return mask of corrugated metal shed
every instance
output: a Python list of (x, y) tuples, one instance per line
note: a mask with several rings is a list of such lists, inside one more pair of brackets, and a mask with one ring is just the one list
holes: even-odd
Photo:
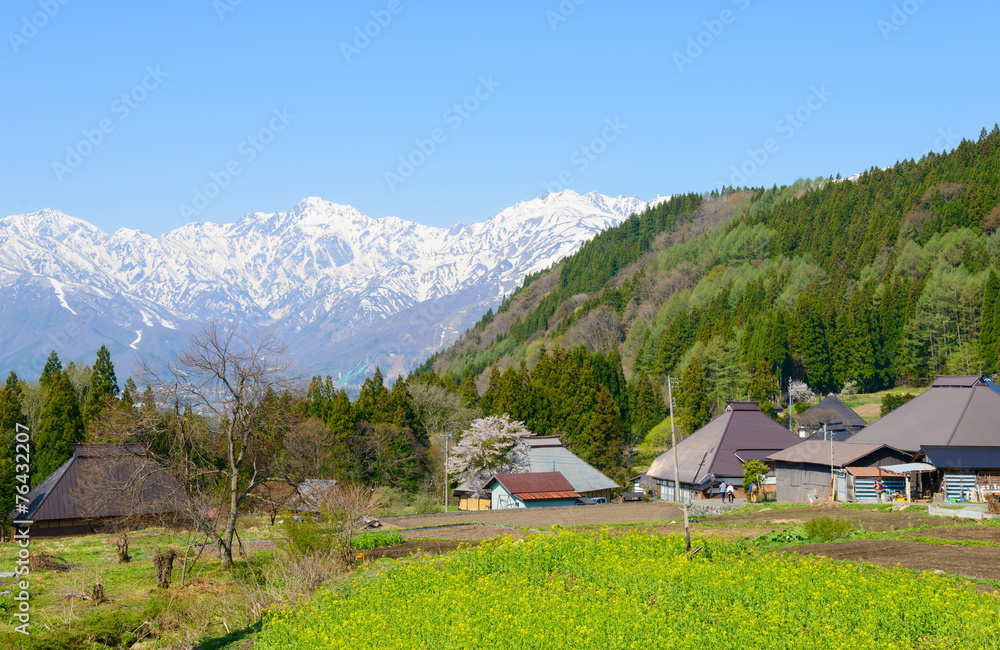
[(979, 376), (944, 376), (938, 378), (930, 389), (881, 418), (854, 436), (853, 442), (880, 443), (916, 453), (923, 446), (994, 447), (1000, 447), (1000, 395)]
[[(761, 412), (755, 402), (730, 402), (725, 412), (677, 444), (679, 479), (682, 484), (700, 484), (710, 473), (720, 477), (743, 477), (742, 465), (736, 455), (740, 452), (754, 457), (763, 458), (788, 447), (800, 443), (801, 439)], [(674, 481), (674, 450), (668, 450), (655, 459), (646, 473), (654, 479)]]

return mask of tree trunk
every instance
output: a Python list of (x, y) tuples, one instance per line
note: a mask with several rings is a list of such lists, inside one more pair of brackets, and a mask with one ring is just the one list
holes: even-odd
[(115, 543), (117, 554), (118, 563), (128, 563), (131, 559), (129, 552), (129, 541), (127, 533), (120, 533), (116, 539)]
[(156, 554), (153, 559), (157, 577), (157, 584), (160, 589), (168, 589), (170, 585), (173, 561), (177, 556), (175, 549), (169, 549), (166, 551), (161, 551)]

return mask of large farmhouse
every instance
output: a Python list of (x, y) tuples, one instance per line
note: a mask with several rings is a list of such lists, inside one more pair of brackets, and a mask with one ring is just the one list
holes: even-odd
[[(764, 460), (774, 453), (801, 442), (800, 438), (761, 412), (756, 402), (729, 402), (725, 412), (677, 444), (678, 469), (680, 485), (680, 496), (684, 499), (710, 497), (714, 486), (721, 480), (739, 487), (743, 482), (743, 462), (749, 460)], [(673, 490), (675, 473), (674, 450), (668, 450), (655, 459), (646, 473), (644, 481), (655, 483), (656, 498), (674, 500)]]
[(29, 492), (27, 511), (10, 513), (14, 520), (31, 521), (30, 532), (33, 537), (76, 535), (96, 532), (127, 517), (134, 521), (155, 520), (178, 512), (181, 490), (174, 479), (145, 457), (140, 446), (113, 444), (74, 445), (73, 456)]
[(939, 376), (928, 390), (873, 423), (852, 437), (852, 442), (883, 444), (909, 452), (920, 464), (907, 468), (912, 491), (922, 497), (930, 493), (941, 493), (948, 499), (969, 498), (981, 499), (985, 494), (1000, 491), (1000, 388), (987, 377), (978, 375), (962, 376)]

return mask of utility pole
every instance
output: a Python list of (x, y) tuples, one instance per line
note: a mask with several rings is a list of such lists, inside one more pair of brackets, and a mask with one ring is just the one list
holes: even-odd
[(793, 409), (792, 411), (793, 401), (791, 387), (793, 377), (789, 376), (788, 381), (788, 408), (789, 430), (792, 433), (794, 433), (792, 421)]
[[(834, 502), (836, 499), (836, 479), (834, 471), (834, 457), (833, 438), (831, 433), (829, 437), (830, 443), (831, 474), (832, 490), (833, 494), (832, 495)], [(824, 438), (827, 438), (827, 425), (825, 422), (823, 425)]]
[(670, 414), (672, 443), (675, 465), (674, 500), (680, 502), (682, 506), (684, 518), (685, 539), (686, 551), (690, 552), (691, 547), (690, 540), (689, 520), (687, 502), (682, 499), (680, 494), (679, 467), (674, 417), (675, 405), (672, 395), (672, 377), (668, 376), (668, 400), (670, 404)]
[(441, 437), (445, 440), (446, 448), (446, 458), (444, 466), (445, 480), (444, 486), (445, 494), (445, 512), (449, 513), (449, 491), (450, 493), (448, 474), (449, 444), (450, 439), (452, 438), (452, 434), (441, 434)]

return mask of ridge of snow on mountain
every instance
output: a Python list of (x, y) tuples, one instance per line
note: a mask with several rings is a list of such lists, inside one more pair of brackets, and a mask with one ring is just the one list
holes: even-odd
[[(483, 222), (438, 229), (393, 217), (373, 219), (352, 207), (310, 196), (283, 213), (251, 212), (232, 224), (187, 224), (157, 237), (124, 227), (110, 235), (86, 222), (50, 209), (0, 219), (0, 297), (17, 291), (20, 300), (57, 307), (65, 318), (89, 310), (89, 323), (95, 318), (121, 329), (120, 347), (142, 350), (154, 336), (150, 328), (178, 329), (177, 322), (191, 324), (220, 319), (233, 319), (300, 332), (312, 327), (318, 350), (330, 343), (363, 333), (405, 310), (465, 292), (481, 310), (462, 319), (470, 324), (529, 273), (549, 267), (598, 233), (668, 196), (647, 203), (635, 197), (610, 197), (594, 192), (584, 195), (566, 189), (512, 205)], [(304, 340), (295, 347), (308, 349)]]

